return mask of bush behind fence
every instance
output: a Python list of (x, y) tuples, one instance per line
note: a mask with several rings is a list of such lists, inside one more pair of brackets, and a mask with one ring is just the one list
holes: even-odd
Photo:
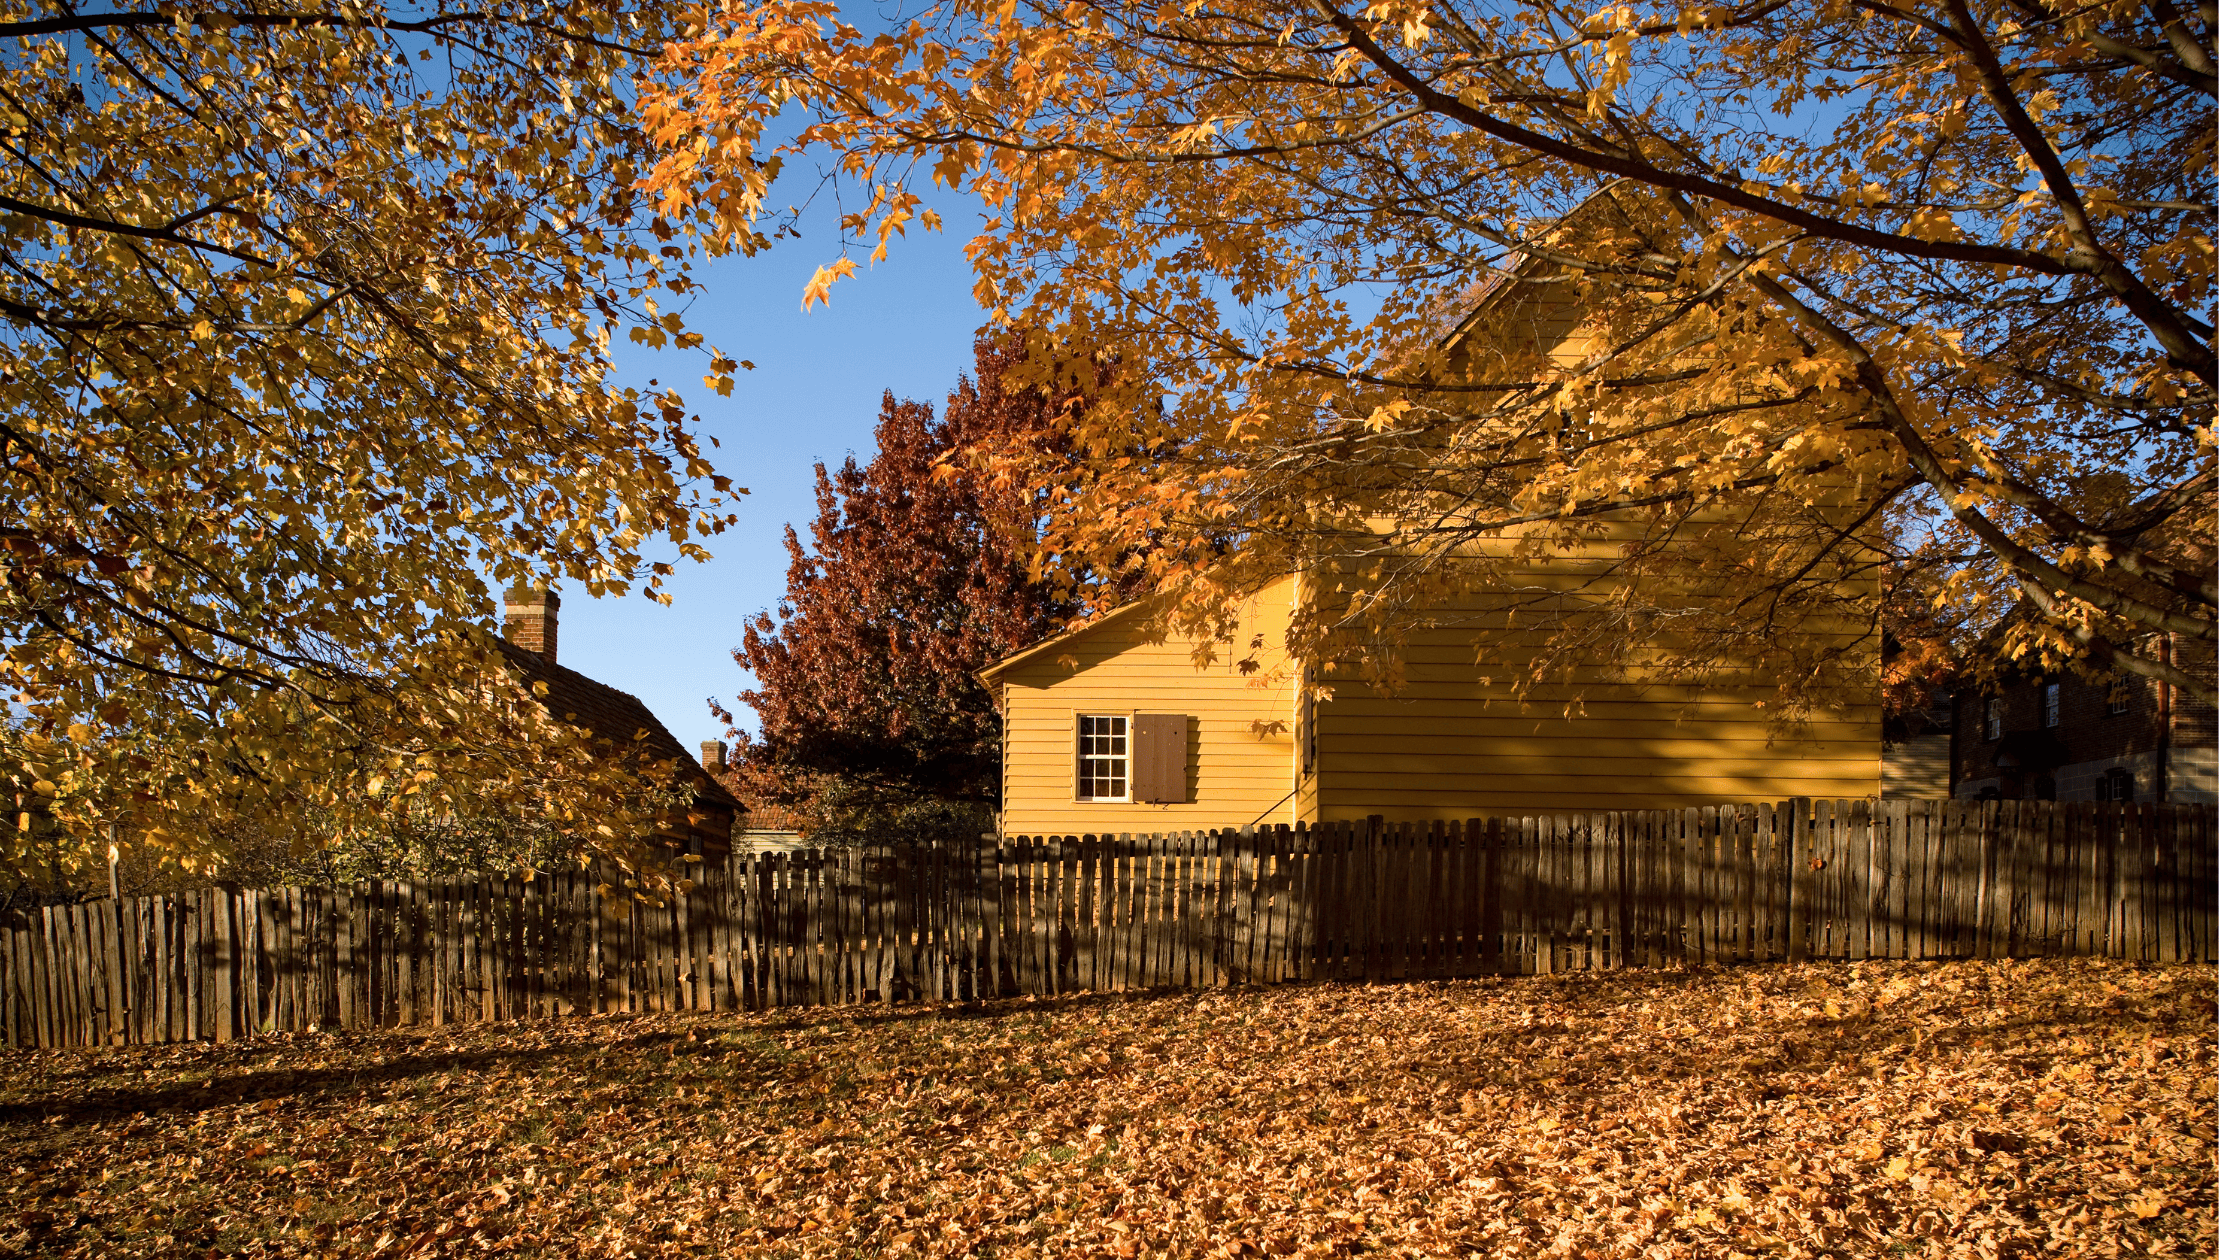
[(621, 1011), (708, 1010), (1319, 979), (1423, 979), (1632, 966), (1826, 959), (2097, 955), (2153, 961), (2214, 961), (2215, 810), (2202, 806), (1793, 800), (1773, 805), (1426, 824), (1343, 823), (1140, 837), (1095, 836), (798, 850), (738, 860), (690, 890), (648, 900), (603, 885), (591, 872), (319, 890), (218, 891), (45, 907), (0, 933), (0, 1028), (10, 1046), (70, 1046), (233, 1038), (265, 1031), (422, 1025)]

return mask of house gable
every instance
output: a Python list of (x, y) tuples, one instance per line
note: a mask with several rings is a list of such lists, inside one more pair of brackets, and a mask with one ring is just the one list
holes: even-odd
[[(1003, 831), (1012, 835), (1163, 832), (1295, 821), (1298, 760), (1294, 732), (1298, 696), (1294, 680), (1278, 659), (1251, 673), (1239, 671), (1240, 644), (1259, 636), (1278, 643), (1290, 608), (1291, 583), (1286, 579), (1246, 603), (1235, 640), (1217, 645), (1213, 660), (1201, 667), (1193, 658), (1197, 644), (1179, 637), (1158, 638), (1152, 610), (1137, 605), (1023, 653), (981, 674), (998, 698), (1003, 724)], [(1083, 717), (1128, 718), (1127, 758), (1134, 759), (1142, 732), (1143, 790), (1127, 791), (1099, 778), (1097, 792), (1117, 799), (1083, 799), (1079, 742)], [(1165, 729), (1172, 728), (1176, 765), (1167, 766)]]

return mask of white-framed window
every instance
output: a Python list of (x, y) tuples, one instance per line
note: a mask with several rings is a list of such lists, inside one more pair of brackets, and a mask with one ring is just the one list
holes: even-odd
[(1983, 738), (1987, 741), (1996, 741), (2002, 737), (2003, 731), (2004, 697), (1999, 695), (1993, 695), (1986, 698), (1983, 713)]
[(1076, 772), (1077, 788), (1076, 799), (1082, 801), (1125, 802), (1129, 800), (1129, 718), (1124, 715), (1079, 714), (1077, 720)]
[(2043, 728), (2054, 728), (2060, 724), (2060, 683), (2054, 682), (2045, 684), (2041, 698), (2041, 718)]

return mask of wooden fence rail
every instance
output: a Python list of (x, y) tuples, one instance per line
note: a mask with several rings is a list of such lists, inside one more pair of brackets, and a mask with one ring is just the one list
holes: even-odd
[(612, 1011), (706, 1010), (1317, 979), (1404, 979), (1771, 960), (2095, 955), (2162, 961), (2215, 960), (2215, 813), (2205, 806), (1791, 800), (1775, 805), (1388, 826), (1357, 822), (1145, 837), (1100, 836), (764, 853), (670, 898), (638, 899), (579, 871), (516, 879), (199, 893), (49, 907), (0, 931), (0, 1030), (10, 1046), (69, 1046), (234, 1038), (262, 1031), (442, 1024)]

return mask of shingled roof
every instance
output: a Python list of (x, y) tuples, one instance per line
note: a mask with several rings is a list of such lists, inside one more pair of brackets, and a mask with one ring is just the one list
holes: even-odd
[(545, 683), (544, 706), (556, 719), (589, 731), (594, 737), (625, 745), (639, 743), (639, 732), (646, 734), (642, 744), (655, 756), (670, 759), (692, 776), (698, 800), (738, 810), (743, 806), (729, 790), (702, 769), (697, 761), (637, 697), (606, 685), (501, 638), (497, 645), (527, 685)]

